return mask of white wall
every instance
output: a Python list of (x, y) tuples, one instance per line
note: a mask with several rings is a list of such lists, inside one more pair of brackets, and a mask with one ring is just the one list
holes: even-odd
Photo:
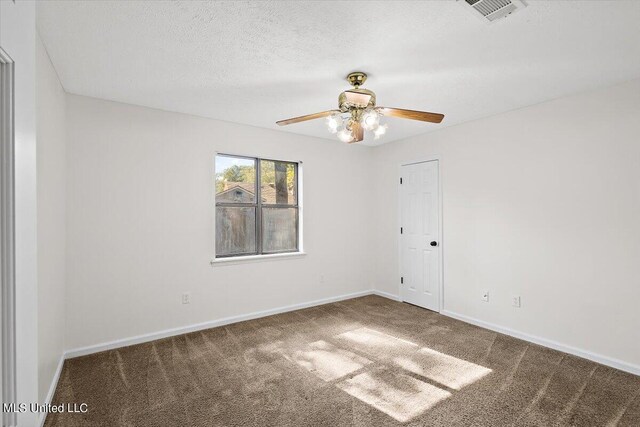
[(39, 401), (44, 402), (64, 351), (65, 321), (66, 245), (66, 121), (65, 94), (39, 36), (36, 42), (37, 95), (37, 183), (38, 297), (38, 361)]
[[(373, 193), (370, 163), (372, 148), (348, 146), (342, 143), (83, 97), (67, 95), (68, 170), (67, 241), (68, 255), (67, 348), (71, 349), (192, 324), (371, 289), (371, 244), (370, 197)], [(304, 219), (304, 247), (307, 257), (212, 267), (209, 263), (213, 252), (213, 159), (216, 151), (281, 159), (303, 161)], [(181, 305), (182, 292), (191, 292), (191, 305)]]
[[(640, 262), (640, 79), (614, 87), (549, 102), (381, 146), (374, 151), (376, 217), (379, 233), (374, 264), (376, 289), (398, 295), (398, 181), (400, 164), (437, 154), (442, 156), (441, 164), (443, 192), (445, 310), (620, 360), (640, 366), (638, 331), (640, 324)], [(510, 307), (511, 295), (522, 295), (522, 309)], [(490, 290), (490, 303), (483, 303), (479, 297), (484, 289)]]
[[(637, 256), (640, 248), (640, 150), (636, 135), (640, 134), (640, 80), (542, 104), (373, 148), (357, 146), (71, 95), (67, 95), (67, 350), (144, 334), (368, 289), (372, 285), (384, 292), (398, 294), (398, 165), (433, 155), (442, 155), (445, 301), (447, 311), (640, 366), (636, 329), (640, 322)], [(211, 267), (213, 194), (212, 164), (215, 151), (304, 161), (305, 249), (309, 254), (304, 258)], [(180, 304), (181, 292), (192, 292), (192, 304)], [(513, 294), (523, 297), (519, 310), (509, 305)], [(482, 303), (479, 296), (485, 289), (491, 292), (490, 303)]]
[[(37, 251), (36, 224), (36, 122), (35, 99), (35, 3), (27, 1), (18, 2), (0, 1), (0, 46), (11, 56), (15, 63), (15, 198), (16, 232), (16, 319), (18, 402), (32, 402), (37, 400)], [(19, 426), (29, 427), (37, 422), (37, 414), (25, 413), (18, 416)]]

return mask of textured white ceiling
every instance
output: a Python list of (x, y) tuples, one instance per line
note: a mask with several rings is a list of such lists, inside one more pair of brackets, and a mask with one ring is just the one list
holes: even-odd
[(331, 139), (323, 119), (281, 128), (274, 125), (276, 120), (336, 108), (338, 94), (348, 87), (344, 78), (349, 71), (361, 70), (371, 74), (365, 87), (376, 91), (379, 105), (445, 113), (446, 117), (441, 125), (388, 118), (389, 131), (382, 143), (640, 76), (640, 1), (529, 1), (529, 7), (493, 24), (485, 24), (460, 3), (452, 1), (312, 2), (257, 1), (251, 2), (76, 1), (38, 2), (38, 28), (65, 89), (72, 93)]

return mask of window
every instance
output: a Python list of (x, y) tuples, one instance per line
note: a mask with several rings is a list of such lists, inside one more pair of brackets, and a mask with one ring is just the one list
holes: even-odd
[(298, 164), (293, 162), (225, 155), (216, 155), (215, 164), (216, 207), (215, 217), (216, 237), (216, 258), (295, 252), (299, 250)]

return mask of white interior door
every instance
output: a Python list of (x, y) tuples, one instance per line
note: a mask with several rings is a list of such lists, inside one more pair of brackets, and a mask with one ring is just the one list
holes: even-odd
[(436, 311), (440, 311), (441, 258), (440, 225), (439, 165), (438, 160), (402, 166), (401, 179), (401, 263), (401, 296), (403, 301)]

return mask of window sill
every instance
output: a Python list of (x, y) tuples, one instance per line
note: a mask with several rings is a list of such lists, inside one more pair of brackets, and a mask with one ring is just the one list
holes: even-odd
[(260, 255), (241, 256), (235, 257), (222, 258), (212, 259), (210, 262), (211, 266), (221, 266), (239, 264), (257, 262), (276, 260), (280, 260), (284, 259), (302, 257), (306, 256), (306, 252), (292, 252), (288, 253), (284, 253)]

